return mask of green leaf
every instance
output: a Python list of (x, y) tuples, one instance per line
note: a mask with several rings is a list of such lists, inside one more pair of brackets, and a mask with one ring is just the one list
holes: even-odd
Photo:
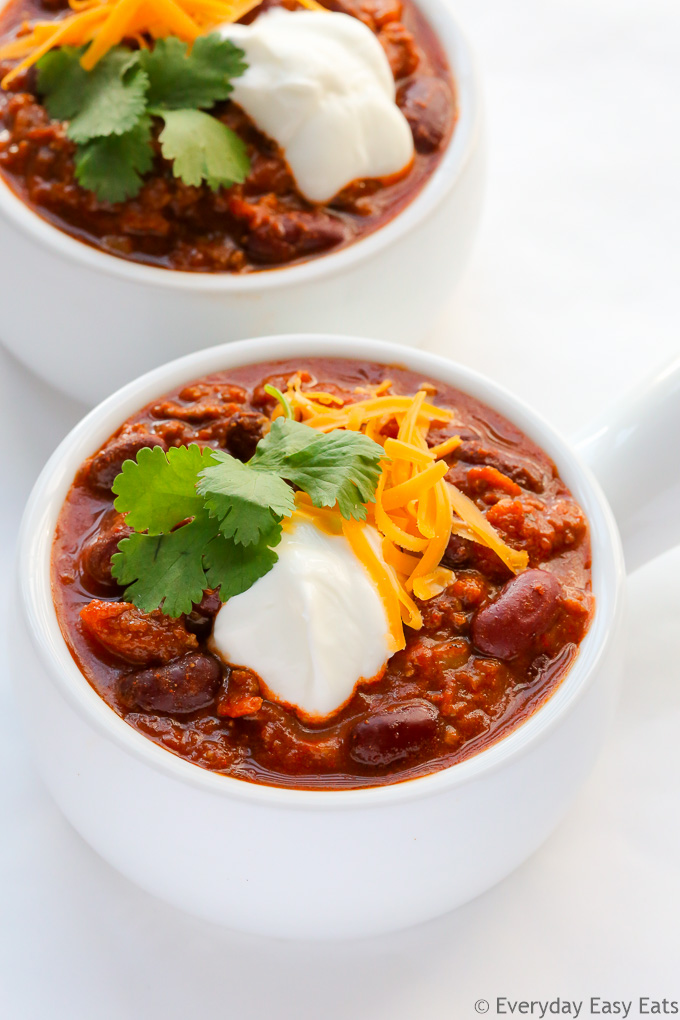
[(140, 449), (135, 460), (125, 461), (113, 484), (113, 491), (117, 496), (114, 505), (119, 512), (126, 514), (126, 523), (137, 531), (146, 531), (153, 536), (170, 531), (182, 521), (195, 516), (203, 510), (204, 500), (195, 490), (199, 472), (214, 462), (212, 450), (192, 444), (186, 447), (172, 448), (166, 453), (160, 446)]
[(222, 450), (202, 449), (195, 445), (170, 450), (167, 454), (159, 447), (142, 449), (135, 460), (125, 462), (113, 485), (116, 509), (126, 514), (126, 520), (137, 531), (119, 544), (119, 551), (112, 559), (112, 575), (126, 587), (126, 597), (146, 613), (160, 607), (171, 616), (188, 612), (206, 587), (219, 588), (223, 602), (244, 591), (270, 570), (278, 558), (274, 550), (282, 535), (281, 519), (295, 510), (295, 496), (290, 482), (305, 490), (317, 506), (337, 504), (343, 516), (365, 519), (365, 502), (373, 501), (384, 450), (362, 434), (341, 430), (325, 434), (291, 419), (277, 418), (246, 465)]
[(288, 463), (291, 456), (302, 451), (322, 436), (320, 432), (292, 419), (280, 417), (273, 420), (270, 431), (259, 441), (254, 455), (249, 462), (251, 466), (263, 471), (274, 471), (280, 474)]
[(206, 36), (198, 36), (189, 52), (189, 46), (174, 36), (158, 40), (153, 49), (140, 54), (140, 64), (148, 76), (149, 82), (148, 102), (151, 107), (172, 110), (209, 108), (219, 101), (225, 100), (233, 90), (229, 79), (241, 75), (247, 67), (243, 60), (244, 53), (228, 40), (224, 39), (216, 32)]
[(379, 461), (385, 456), (382, 447), (363, 434), (342, 430), (337, 430), (318, 436), (317, 440), (290, 457), (283, 476), (309, 494), (314, 506), (332, 506), (337, 502), (341, 515), (346, 519), (352, 518), (363, 520), (367, 517), (364, 504), (375, 500), (375, 491), (381, 472)]
[(280, 531), (280, 521), (283, 516), (290, 516), (295, 508), (294, 492), (288, 484), (276, 474), (256, 471), (250, 466), (221, 451), (215, 454), (219, 463), (202, 470), (197, 490), (204, 498), (205, 505), (211, 515), (219, 520), (220, 533), (243, 545), (255, 544), (266, 536), (275, 537)]
[(315, 506), (333, 506), (336, 502), (343, 517), (363, 520), (367, 516), (364, 503), (374, 501), (374, 494), (381, 471), (379, 461), (385, 457), (382, 447), (363, 434), (346, 430), (335, 430), (325, 434), (295, 421), (277, 417), (270, 432), (259, 444), (249, 466), (259, 470), (274, 471), (307, 492)]
[(184, 109), (171, 111), (153, 110), (165, 120), (165, 126), (159, 137), (163, 155), (168, 160), (174, 161), (173, 173), (188, 185), (199, 186), (204, 180), (214, 192), (221, 187), (244, 181), (249, 171), (250, 165), (244, 142), (222, 122), (199, 110)]
[(220, 597), (223, 602), (246, 591), (261, 577), (270, 571), (279, 557), (269, 545), (279, 543), (281, 531), (280, 527), (277, 534), (245, 548), (219, 534), (205, 549), (205, 561), (208, 584), (211, 588), (219, 588)]
[(80, 66), (81, 48), (62, 47), (45, 55), (38, 64), (38, 91), (44, 95), (48, 111), (53, 118), (70, 120), (67, 130), (68, 136), (77, 143), (84, 143), (94, 138), (125, 134), (136, 126), (146, 110), (146, 94), (149, 83), (146, 74), (138, 65), (138, 53), (119, 47), (110, 50), (89, 73)]
[(88, 72), (84, 71), (79, 62), (85, 48), (63, 46), (49, 51), (37, 62), (37, 88), (44, 101), (51, 117), (60, 120), (68, 120), (76, 116), (81, 108), (82, 98), (87, 86)]
[(153, 163), (153, 150), (151, 144), (151, 127), (149, 118), (145, 117), (130, 131), (122, 135), (113, 135), (103, 138), (98, 138), (78, 147), (75, 159), (77, 180), (85, 188), (94, 192), (99, 200), (115, 203), (136, 196), (142, 185), (142, 175), (150, 170)]
[(192, 604), (201, 600), (204, 589), (208, 586), (203, 565), (203, 552), (217, 533), (217, 522), (203, 512), (191, 522), (170, 533), (155, 536), (136, 533), (119, 543), (119, 552), (112, 557), (112, 574), (126, 589), (126, 597), (145, 613), (160, 608), (168, 615), (175, 617), (191, 611)]

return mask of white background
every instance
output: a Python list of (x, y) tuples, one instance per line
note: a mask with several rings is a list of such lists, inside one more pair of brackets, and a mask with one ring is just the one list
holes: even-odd
[[(456, 913), (416, 929), (381, 939), (332, 945), (271, 942), (233, 934), (182, 915), (139, 891), (97, 858), (59, 815), (33, 771), (15, 716), (5, 668), (0, 671), (0, 1017), (4, 1020), (181, 1020), (185, 1018), (409, 1020), (475, 1017), (474, 1000), (505, 997), (680, 997), (680, 675), (678, 637), (680, 549), (632, 576), (625, 679), (619, 713), (596, 770), (570, 813), (546, 845), (511, 878)], [(569, 434), (641, 376), (677, 353), (680, 264), (680, 5), (668, 0), (460, 0), (456, 7), (480, 58), (487, 96), (490, 169), (485, 219), (470, 269), (427, 346), (489, 373), (530, 401)], [(23, 503), (45, 458), (84, 409), (46, 389), (0, 350), (0, 623), (12, 594), (13, 545)]]

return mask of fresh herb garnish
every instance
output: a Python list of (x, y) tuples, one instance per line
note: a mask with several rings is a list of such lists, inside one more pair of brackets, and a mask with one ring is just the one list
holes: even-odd
[(129, 131), (123, 134), (96, 138), (78, 147), (77, 154), (77, 178), (82, 186), (96, 193), (99, 199), (111, 202), (122, 201), (137, 194), (143, 184), (142, 175), (151, 170), (153, 162), (153, 152), (151, 144), (151, 119), (145, 116)]
[(230, 80), (243, 74), (247, 66), (243, 60), (244, 52), (216, 33), (197, 37), (189, 53), (185, 43), (175, 37), (157, 40), (153, 49), (139, 52), (139, 64), (149, 78), (148, 104), (152, 107), (161, 107), (167, 110), (196, 109), (210, 109), (216, 102), (226, 100), (233, 89)]
[(245, 179), (249, 166), (244, 143), (219, 120), (202, 111), (186, 109), (160, 113), (166, 124), (159, 137), (163, 155), (168, 160), (173, 162), (173, 173), (187, 184), (197, 186), (204, 180), (213, 191)]
[(76, 178), (102, 200), (115, 202), (136, 196), (142, 185), (142, 175), (150, 169), (153, 161), (152, 116), (166, 121), (159, 138), (163, 156), (173, 163), (173, 173), (189, 185), (200, 185), (204, 180), (212, 190), (244, 181), (250, 166), (244, 142), (220, 120), (203, 111), (226, 99), (232, 90), (230, 80), (244, 72), (243, 52), (216, 33), (196, 39), (190, 52), (187, 45), (174, 37), (157, 41), (152, 51), (132, 51), (120, 45), (110, 50), (90, 72), (83, 69), (80, 62), (85, 49), (64, 46), (46, 53), (38, 63), (38, 89), (52, 118), (68, 121), (67, 134), (76, 144)]
[(222, 602), (244, 591), (270, 570), (278, 558), (274, 549), (281, 539), (283, 517), (290, 517), (296, 507), (292, 483), (305, 491), (317, 507), (337, 505), (344, 518), (366, 519), (365, 503), (373, 501), (384, 455), (382, 447), (361, 433), (339, 429), (325, 434), (293, 420), (278, 417), (250, 460), (245, 464), (223, 451), (191, 446), (170, 449), (167, 454), (159, 447), (141, 449), (135, 461), (126, 461), (113, 486), (116, 509), (126, 515), (126, 522), (136, 533), (121, 542), (112, 560), (112, 574), (126, 589), (126, 597), (146, 613), (158, 608), (171, 617), (190, 611), (206, 588), (219, 588)]

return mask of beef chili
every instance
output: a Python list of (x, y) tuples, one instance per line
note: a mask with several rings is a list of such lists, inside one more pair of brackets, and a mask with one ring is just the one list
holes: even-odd
[[(67, 135), (65, 122), (51, 118), (38, 92), (35, 67), (20, 74), (0, 95), (0, 172), (5, 181), (26, 204), (59, 229), (108, 254), (149, 265), (182, 271), (244, 273), (298, 263), (347, 246), (387, 224), (417, 196), (440, 161), (456, 122), (455, 90), (444, 51), (432, 29), (412, 0), (327, 0), (326, 7), (358, 18), (375, 33), (385, 51), (396, 82), (397, 102), (412, 130), (416, 155), (408, 170), (391, 178), (355, 180), (325, 205), (310, 203), (301, 195), (279, 147), (263, 134), (236, 104), (227, 100), (215, 107), (214, 114), (245, 142), (251, 168), (244, 182), (212, 191), (206, 183), (191, 186), (172, 174), (171, 164), (162, 157), (157, 127), (153, 128), (154, 163), (137, 197), (111, 203), (80, 186), (75, 176), (75, 144)], [(0, 16), (0, 40), (11, 38), (21, 22), (62, 18), (67, 9), (66, 0), (11, 0)], [(294, 0), (266, 0), (246, 21), (272, 6), (296, 7)], [(17, 60), (0, 63), (0, 74), (6, 75)]]
[[(78, 666), (97, 693), (132, 727), (169, 751), (205, 769), (253, 782), (285, 787), (333, 789), (378, 786), (421, 776), (458, 763), (490, 746), (526, 720), (558, 687), (574, 660), (593, 613), (588, 523), (546, 454), (502, 416), (463, 392), (400, 368), (348, 360), (304, 359), (248, 366), (205, 377), (152, 402), (128, 420), (79, 470), (58, 518), (52, 560), (53, 595), (61, 630)], [(321, 392), (341, 406), (350, 406), (371, 391), (412, 396), (424, 387), (438, 407), (454, 412), (450, 422), (433, 422), (426, 441), (432, 448), (446, 442), (446, 480), (465, 495), (527, 567), (514, 574), (493, 549), (453, 533), (441, 562), (450, 580), (439, 594), (415, 601), (423, 624), (419, 630), (404, 627), (405, 647), (391, 655), (381, 676), (357, 685), (350, 700), (320, 724), (301, 719), (293, 707), (273, 700), (255, 672), (238, 662), (225, 663), (216, 656), (211, 641), (212, 622), (221, 605), (218, 593), (208, 588), (190, 610), (174, 619), (160, 611), (140, 612), (112, 576), (111, 557), (132, 528), (114, 507), (111, 487), (124, 462), (148, 447), (166, 450), (191, 444), (226, 452), (247, 462), (268, 430), (277, 404), (266, 383), (284, 391), (293, 377), (301, 395)], [(394, 421), (386, 418), (375, 427), (394, 437)], [(268, 641), (265, 618), (261, 640)]]

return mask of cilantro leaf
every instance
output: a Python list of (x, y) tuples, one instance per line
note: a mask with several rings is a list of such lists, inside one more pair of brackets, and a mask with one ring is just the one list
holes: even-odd
[(379, 461), (385, 457), (383, 448), (364, 434), (345, 430), (335, 430), (325, 434), (293, 420), (276, 418), (270, 432), (259, 444), (249, 466), (261, 470), (274, 471), (306, 492), (316, 506), (333, 506), (336, 502), (343, 517), (364, 520), (366, 516), (364, 503), (374, 501), (374, 494), (381, 471)]
[(151, 144), (151, 125), (148, 117), (143, 117), (133, 129), (121, 135), (96, 138), (78, 148), (75, 159), (75, 175), (81, 185), (95, 193), (98, 199), (115, 203), (137, 195), (142, 185), (142, 175), (150, 170), (153, 163), (153, 150)]
[(203, 510), (204, 500), (195, 490), (198, 473), (213, 462), (213, 452), (209, 449), (203, 449), (195, 443), (185, 447), (171, 448), (167, 453), (159, 446), (140, 449), (135, 460), (125, 461), (114, 482), (113, 490), (117, 497), (114, 504), (116, 510), (126, 514), (126, 523), (137, 531), (146, 531), (153, 536), (170, 531), (182, 521), (195, 516)]
[(63, 46), (49, 51), (37, 62), (37, 88), (51, 117), (60, 120), (68, 120), (75, 116), (81, 108), (83, 94), (87, 86), (88, 72), (84, 71), (79, 62), (85, 48), (77, 47)]
[(114, 481), (115, 505), (136, 532), (120, 542), (112, 561), (112, 574), (126, 589), (126, 597), (146, 613), (160, 607), (171, 617), (190, 611), (206, 587), (219, 588), (222, 602), (248, 589), (278, 561), (274, 548), (282, 537), (281, 519), (295, 511), (294, 484), (305, 490), (317, 506), (337, 504), (344, 517), (366, 518), (365, 502), (373, 501), (384, 450), (361, 433), (339, 430), (324, 434), (291, 419), (277, 418), (247, 464), (220, 450), (202, 449), (195, 444), (165, 452), (159, 447), (141, 449), (135, 461), (127, 461)]
[(375, 501), (375, 491), (381, 472), (379, 461), (385, 456), (382, 447), (363, 434), (342, 430), (337, 430), (320, 435), (314, 442), (290, 457), (284, 475), (288, 480), (308, 493), (315, 506), (333, 506), (337, 502), (341, 515), (346, 519), (366, 520), (366, 503)]
[(126, 586), (126, 597), (145, 613), (160, 607), (167, 615), (176, 617), (182, 614), (191, 612), (192, 604), (201, 600), (204, 589), (208, 586), (203, 566), (203, 551), (217, 534), (217, 522), (202, 512), (191, 522), (168, 534), (156, 535), (134, 534), (119, 543), (119, 552), (112, 557), (111, 564), (112, 574), (119, 583)]
[(279, 557), (270, 546), (280, 540), (281, 531), (280, 526), (276, 534), (248, 547), (239, 546), (234, 542), (219, 535), (208, 544), (205, 551), (206, 574), (209, 587), (218, 588), (221, 600), (225, 602), (230, 598), (247, 590), (261, 577), (270, 571)]
[(166, 110), (209, 108), (219, 101), (226, 99), (233, 90), (228, 79), (242, 75), (247, 66), (242, 59), (245, 53), (216, 32), (206, 36), (198, 36), (189, 52), (189, 46), (176, 37), (157, 40), (152, 50), (141, 52), (139, 61), (149, 80), (148, 104), (152, 107), (161, 107)]
[(68, 137), (78, 143), (84, 143), (94, 138), (124, 134), (134, 128), (145, 113), (147, 102), (146, 95), (149, 83), (146, 73), (138, 66), (138, 54), (124, 48), (115, 48), (109, 51), (90, 72), (84, 70), (79, 63), (83, 48), (62, 47), (46, 54), (38, 63), (38, 90), (44, 95), (47, 108), (52, 117), (70, 120), (67, 130)]
[(221, 534), (243, 545), (251, 545), (268, 535), (274, 538), (280, 533), (280, 521), (283, 516), (290, 516), (295, 508), (294, 491), (284, 480), (274, 473), (254, 471), (250, 466), (221, 451), (215, 454), (218, 464), (207, 468), (201, 472), (197, 490), (204, 498), (204, 503), (211, 516), (217, 518)]
[(174, 617), (191, 612), (193, 603), (199, 603), (205, 588), (219, 588), (221, 601), (225, 602), (230, 598), (245, 591), (272, 569), (278, 557), (270, 546), (279, 543), (281, 530), (267, 535), (257, 544), (244, 548), (219, 533), (217, 520), (202, 510), (191, 522), (169, 533), (154, 535), (136, 533), (121, 541), (111, 561), (112, 574), (119, 583), (126, 586), (126, 598), (144, 612), (151, 612), (159, 608), (167, 615)]
[(244, 181), (250, 169), (250, 163), (244, 142), (221, 121), (199, 110), (186, 109), (167, 111), (157, 109), (153, 111), (164, 118), (165, 126), (159, 137), (163, 155), (168, 160), (173, 161), (173, 173), (188, 185), (198, 186), (205, 180), (212, 190)]
[(293, 419), (280, 417), (273, 420), (270, 430), (258, 443), (254, 454), (249, 463), (259, 470), (273, 471), (281, 473), (288, 464), (291, 456), (302, 451), (324, 434)]

